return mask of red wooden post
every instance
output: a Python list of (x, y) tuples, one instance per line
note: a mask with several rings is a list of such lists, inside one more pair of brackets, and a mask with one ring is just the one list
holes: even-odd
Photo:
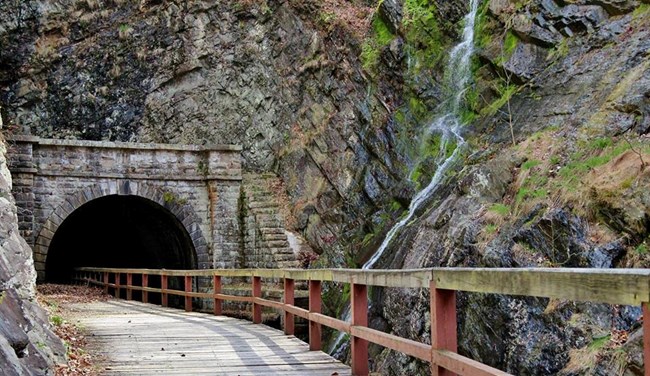
[(148, 288), (148, 274), (144, 273), (142, 275), (142, 288), (143, 286), (142, 295), (142, 302), (144, 303), (148, 303), (148, 291), (144, 290), (144, 288)]
[(126, 299), (128, 300), (132, 300), (132, 275), (131, 273), (127, 273), (127, 278), (126, 295)]
[[(295, 283), (293, 279), (284, 278), (284, 303), (288, 305), (294, 305), (295, 301), (294, 293), (295, 289)], [(285, 334), (290, 335), (294, 335), (295, 329), (294, 314), (291, 313), (285, 310), (284, 313), (284, 321), (285, 325), (284, 330)]]
[[(353, 283), (351, 287), (351, 325), (357, 326), (368, 327), (368, 305), (367, 286)], [(352, 375), (369, 375), (368, 354), (368, 341), (353, 336), (351, 339), (351, 355)]]
[[(430, 288), (431, 331), (431, 341), (433, 350), (440, 349), (457, 352), (457, 330), (456, 307), (456, 292), (452, 290), (437, 289), (434, 281), (430, 281)], [(431, 372), (433, 376), (454, 376), (452, 372), (432, 363), (431, 366)]]
[(645, 370), (645, 376), (650, 376), (650, 308), (647, 301), (640, 305), (643, 310), (643, 366)]
[[(310, 313), (321, 313), (321, 281), (315, 281), (309, 280), (309, 309)], [(311, 321), (309, 323), (309, 338), (310, 350), (314, 351), (321, 350), (321, 324)]]
[(221, 280), (221, 276), (215, 275), (213, 277), (213, 292), (215, 296), (214, 299), (214, 315), (221, 315), (222, 313), (222, 300), (216, 297), (217, 294), (221, 294), (222, 286)]
[(109, 290), (109, 273), (107, 272), (103, 272), (103, 278), (104, 290), (105, 294), (108, 294)]
[(120, 298), (120, 280), (121, 278), (120, 273), (115, 273), (115, 288), (114, 295), (116, 298)]
[(162, 276), (161, 274), (161, 291), (162, 289), (161, 296), (161, 304), (164, 308), (168, 306), (168, 294), (164, 291), (167, 290), (168, 284), (168, 276), (163, 274)]
[[(261, 277), (252, 277), (252, 296), (255, 298), (261, 298), (261, 288), (262, 290), (261, 281)], [(252, 314), (253, 318), (253, 323), (258, 324), (262, 322), (262, 318), (261, 305), (257, 304), (258, 303), (253, 302)]]
[[(187, 293), (192, 292), (192, 276), (186, 275), (185, 278), (184, 284), (185, 292)], [(185, 311), (187, 312), (191, 312), (192, 310), (192, 298), (193, 297), (185, 295)]]

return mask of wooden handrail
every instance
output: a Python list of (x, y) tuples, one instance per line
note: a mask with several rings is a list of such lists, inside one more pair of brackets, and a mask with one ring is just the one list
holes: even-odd
[[(352, 372), (356, 375), (368, 375), (368, 343), (374, 343), (431, 362), (431, 375), (508, 375), (506, 373), (457, 354), (456, 321), (456, 291), (461, 291), (555, 298), (567, 300), (642, 306), (645, 317), (650, 317), (650, 270), (642, 269), (515, 268), (436, 268), (409, 270), (301, 269), (233, 269), (187, 270), (87, 268), (77, 268), (78, 279), (109, 289), (114, 288), (116, 297), (120, 295), (120, 289), (126, 289), (129, 300), (133, 291), (143, 291), (143, 301), (147, 293), (160, 293), (165, 307), (168, 295), (184, 296), (186, 310), (191, 310), (191, 298), (213, 299), (215, 305), (214, 314), (221, 314), (221, 301), (234, 301), (252, 303), (252, 318), (255, 323), (261, 322), (261, 306), (282, 310), (285, 320), (285, 333), (293, 335), (295, 315), (309, 321), (310, 349), (321, 350), (321, 325), (350, 334), (352, 346)], [(408, 288), (429, 288), (431, 292), (431, 345), (425, 344), (367, 328), (367, 290), (369, 286)], [(321, 284), (324, 280), (351, 284), (352, 323), (348, 323), (322, 314), (320, 298)], [(252, 296), (239, 296), (222, 294), (222, 277), (250, 277)], [(284, 302), (271, 301), (262, 297), (264, 279), (284, 280)], [(294, 305), (294, 283), (297, 279), (309, 282), (309, 311)], [(192, 292), (192, 277), (211, 277), (215, 288), (213, 293)], [(167, 288), (168, 277), (184, 277), (183, 291)], [(149, 275), (161, 275), (161, 288), (148, 287)], [(650, 335), (644, 337), (644, 359), (650, 359)], [(132, 286), (132, 275), (143, 275), (141, 286)], [(643, 320), (644, 333), (650, 333), (650, 320)], [(645, 375), (650, 376), (650, 360), (645, 365)], [(126, 285), (121, 283), (120, 277), (126, 273)], [(113, 283), (109, 283), (109, 274), (114, 274)]]

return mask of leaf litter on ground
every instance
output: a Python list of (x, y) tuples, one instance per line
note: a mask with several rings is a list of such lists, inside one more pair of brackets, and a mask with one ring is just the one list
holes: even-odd
[(100, 374), (98, 363), (102, 360), (88, 351), (86, 336), (81, 328), (67, 320), (70, 316), (70, 310), (66, 304), (106, 301), (113, 298), (105, 293), (102, 289), (86, 286), (51, 284), (42, 284), (37, 287), (37, 298), (42, 307), (48, 312), (54, 333), (65, 342), (67, 350), (67, 364), (58, 364), (55, 368), (55, 376), (95, 376)]

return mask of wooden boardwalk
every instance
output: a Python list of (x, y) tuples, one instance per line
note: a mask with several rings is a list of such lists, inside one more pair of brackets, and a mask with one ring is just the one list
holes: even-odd
[(88, 334), (89, 349), (106, 359), (101, 365), (104, 375), (234, 375), (350, 375), (350, 368), (324, 353), (319, 351), (310, 351), (307, 344), (298, 339), (266, 326), (224, 316), (216, 316), (200, 313), (190, 313), (132, 301), (110, 300), (110, 301), (70, 305), (74, 318)]

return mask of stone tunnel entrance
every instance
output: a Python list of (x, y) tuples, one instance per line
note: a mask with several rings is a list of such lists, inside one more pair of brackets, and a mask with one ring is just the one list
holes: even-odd
[(52, 240), (46, 261), (45, 276), (47, 282), (69, 282), (74, 268), (84, 266), (124, 268), (181, 269), (193, 269), (197, 267), (197, 259), (192, 240), (181, 222), (169, 211), (157, 203), (142, 197), (110, 195), (93, 200), (83, 205), (70, 214), (58, 228)]

